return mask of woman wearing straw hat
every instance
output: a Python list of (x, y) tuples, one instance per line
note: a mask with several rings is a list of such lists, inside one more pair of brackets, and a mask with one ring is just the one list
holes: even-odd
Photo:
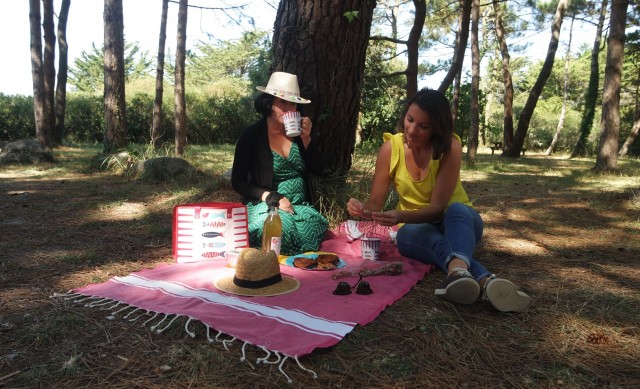
[(232, 170), (232, 186), (242, 197), (248, 211), (250, 242), (252, 247), (261, 247), (262, 227), (268, 213), (268, 205), (277, 201), (282, 222), (282, 232), (281, 253), (290, 255), (317, 250), (328, 227), (328, 220), (314, 208), (313, 191), (309, 174), (321, 174), (325, 167), (324, 159), (317, 148), (312, 133), (312, 123), (309, 117), (302, 117), (299, 122), (299, 135), (286, 135), (284, 122), (285, 114), (297, 111), (297, 104), (310, 104), (310, 100), (301, 97), (296, 75), (283, 72), (273, 72), (266, 87), (256, 87), (261, 93), (254, 101), (255, 110), (263, 117), (244, 130), (237, 142)]

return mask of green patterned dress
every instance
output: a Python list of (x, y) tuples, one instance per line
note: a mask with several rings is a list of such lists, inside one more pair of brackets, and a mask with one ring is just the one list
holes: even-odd
[[(279, 214), (281, 218), (283, 227), (283, 233), (281, 245), (281, 254), (288, 255), (294, 255), (309, 251), (316, 251), (323, 239), (328, 226), (328, 220), (312, 206), (305, 197), (306, 189), (304, 178), (306, 169), (304, 161), (296, 143), (292, 143), (288, 159), (272, 151), (274, 159), (274, 183), (277, 188), (277, 192), (287, 197), (293, 205), (294, 212), (293, 214), (279, 210)], [(268, 208), (264, 201), (254, 205), (250, 203), (247, 205), (249, 225), (250, 243), (251, 247), (261, 247), (263, 223), (267, 216)]]

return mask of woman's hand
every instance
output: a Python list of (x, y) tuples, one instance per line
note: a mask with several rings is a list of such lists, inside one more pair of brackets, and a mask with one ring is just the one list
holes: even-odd
[(292, 214), (295, 212), (293, 208), (293, 206), (290, 201), (287, 197), (282, 197), (279, 201), (279, 209)]
[(367, 219), (371, 219), (371, 212), (365, 208), (364, 204), (360, 201), (352, 197), (347, 204), (347, 210), (350, 215), (354, 217), (364, 218)]
[(379, 224), (383, 226), (393, 226), (401, 222), (400, 217), (400, 211), (394, 210), (387, 210), (389, 211), (377, 212), (372, 212), (371, 215), (372, 220)]
[(312, 123), (309, 117), (303, 117), (301, 120), (301, 132), (300, 136), (306, 149), (309, 144), (311, 140)]

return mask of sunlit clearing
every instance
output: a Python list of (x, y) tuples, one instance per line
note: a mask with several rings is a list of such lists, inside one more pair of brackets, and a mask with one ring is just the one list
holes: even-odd
[(562, 177), (566, 175), (566, 174), (559, 170), (553, 170), (549, 169), (542, 173), (542, 176), (549, 177)]
[(481, 171), (463, 170), (461, 173), (461, 179), (466, 182), (481, 182), (485, 180), (488, 180), (489, 176), (489, 174)]
[(630, 188), (636, 188), (640, 187), (640, 179), (638, 176), (619, 174), (594, 174), (583, 177), (582, 182), (586, 183), (593, 187), (597, 188), (604, 191), (618, 191)]
[(502, 237), (499, 246), (509, 249), (524, 255), (543, 255), (547, 254), (547, 250), (535, 242), (529, 241), (524, 239), (510, 238)]
[(118, 202), (120, 203), (106, 205), (100, 208), (94, 215), (93, 220), (108, 221), (128, 220), (142, 218), (147, 212), (146, 206), (144, 203), (134, 202)]

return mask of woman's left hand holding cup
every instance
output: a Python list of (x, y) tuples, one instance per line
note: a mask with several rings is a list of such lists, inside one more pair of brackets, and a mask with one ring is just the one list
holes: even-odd
[(301, 131), (300, 136), (302, 140), (305, 147), (306, 148), (310, 142), (311, 138), (312, 123), (309, 117), (302, 117), (301, 120)]

